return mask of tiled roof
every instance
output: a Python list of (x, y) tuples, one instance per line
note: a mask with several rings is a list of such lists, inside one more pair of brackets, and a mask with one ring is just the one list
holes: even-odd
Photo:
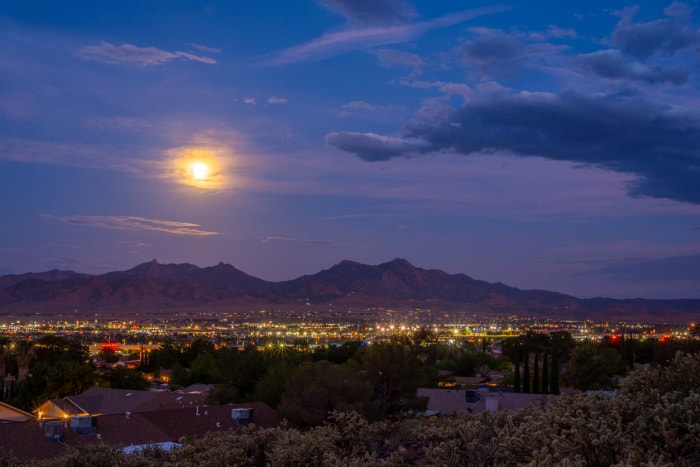
[(162, 393), (147, 391), (102, 388), (95, 387), (75, 396), (70, 396), (65, 398), (84, 410), (88, 414), (122, 414), (126, 412), (133, 412), (137, 407), (154, 398), (158, 397)]
[(0, 448), (6, 453), (11, 453), (22, 460), (49, 458), (61, 455), (67, 447), (101, 443), (119, 446), (139, 445), (172, 441), (176, 442), (183, 437), (200, 437), (209, 432), (241, 429), (238, 423), (232, 419), (231, 410), (235, 408), (253, 408), (252, 423), (261, 428), (275, 427), (279, 425), (280, 419), (272, 408), (261, 402), (208, 406), (187, 404), (180, 408), (165, 408), (134, 412), (127, 417), (124, 413), (96, 416), (96, 434), (78, 436), (68, 427), (64, 427), (64, 439), (62, 444), (47, 440), (44, 436), (45, 422), (36, 421), (8, 424), (0, 424)]

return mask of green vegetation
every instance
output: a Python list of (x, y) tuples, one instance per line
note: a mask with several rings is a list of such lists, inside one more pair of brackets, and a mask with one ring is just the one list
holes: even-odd
[[(546, 411), (533, 407), (515, 412), (486, 412), (479, 415), (442, 416), (435, 420), (423, 418), (394, 418), (372, 423), (354, 412), (332, 412), (322, 425), (304, 430), (285, 426), (274, 429), (259, 429), (249, 425), (241, 431), (211, 434), (200, 440), (183, 440), (184, 447), (170, 452), (151, 450), (139, 455), (125, 455), (118, 450), (105, 445), (71, 449), (62, 457), (32, 464), (38, 466), (92, 465), (97, 466), (207, 466), (305, 465), (320, 466), (353, 465), (357, 466), (386, 465), (562, 465), (578, 466), (599, 465), (647, 465), (700, 466), (700, 353), (684, 354), (679, 352), (669, 363), (632, 374), (625, 388), (616, 397), (580, 394), (562, 397), (552, 403)], [(0, 462), (4, 465), (20, 465), (6, 455)]]

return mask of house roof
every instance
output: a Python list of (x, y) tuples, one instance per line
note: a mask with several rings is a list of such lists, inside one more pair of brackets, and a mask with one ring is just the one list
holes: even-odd
[(22, 422), (34, 419), (33, 415), (6, 403), (0, 401), (0, 423), (15, 422)]
[(127, 417), (124, 413), (96, 416), (96, 434), (88, 435), (78, 435), (65, 426), (63, 443), (56, 443), (44, 438), (45, 422), (36, 421), (10, 424), (0, 424), (0, 449), (6, 453), (11, 453), (21, 460), (40, 459), (60, 456), (67, 447), (102, 443), (122, 447), (126, 446), (168, 442), (176, 442), (183, 437), (200, 437), (209, 432), (241, 429), (239, 425), (232, 417), (231, 410), (237, 408), (253, 408), (252, 423), (261, 428), (277, 427), (281, 420), (271, 407), (259, 401), (242, 404), (216, 405), (211, 406), (201, 405), (192, 406), (188, 404), (180, 408), (164, 408), (132, 413)]
[(133, 412), (136, 408), (154, 398), (158, 397), (161, 393), (157, 392), (134, 390), (103, 388), (94, 387), (89, 389), (78, 395), (64, 398), (81, 409), (86, 413), (96, 415), (121, 414), (128, 412)]
[(466, 390), (419, 388), (417, 395), (421, 397), (429, 397), (427, 409), (440, 412), (444, 414), (461, 413), (479, 413), (487, 409), (487, 405), (498, 410), (518, 410), (529, 406), (547, 408), (550, 398), (558, 396), (538, 394), (499, 392), (482, 392), (478, 401), (474, 403), (466, 402)]
[(202, 383), (196, 383), (191, 385), (184, 388), (179, 389), (173, 392), (184, 394), (198, 394), (205, 395), (209, 393), (209, 391), (215, 386), (211, 385)]

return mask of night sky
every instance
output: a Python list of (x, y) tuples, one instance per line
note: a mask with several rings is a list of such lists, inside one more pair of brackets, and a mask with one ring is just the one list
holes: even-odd
[(112, 2), (27, 0), (0, 2), (0, 274), (38, 272), (55, 268), (90, 273), (127, 269), (147, 260), (212, 266), (222, 261), (263, 279), (278, 281), (318, 272), (344, 259), (375, 265), (400, 256), (417, 266), (525, 288), (549, 289), (582, 297), (700, 298), (700, 39), (698, 3), (550, 1), (494, 4), (476, 1), (328, 0), (273, 1), (247, 0), (170, 2), (137, 0)]

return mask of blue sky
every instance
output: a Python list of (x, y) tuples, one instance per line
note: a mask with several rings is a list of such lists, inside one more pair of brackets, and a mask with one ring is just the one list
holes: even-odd
[(422, 268), (434, 268), (519, 287), (555, 290), (579, 296), (700, 298), (700, 35), (696, 2), (538, 2), (501, 3), (368, 0), (161, 2), (63, 2), (29, 1), (0, 3), (0, 214), (0, 275), (59, 268), (92, 273), (128, 268), (156, 257), (162, 263), (190, 262), (204, 267), (223, 261), (262, 279), (284, 280), (319, 271), (345, 259), (376, 265), (399, 256)]

